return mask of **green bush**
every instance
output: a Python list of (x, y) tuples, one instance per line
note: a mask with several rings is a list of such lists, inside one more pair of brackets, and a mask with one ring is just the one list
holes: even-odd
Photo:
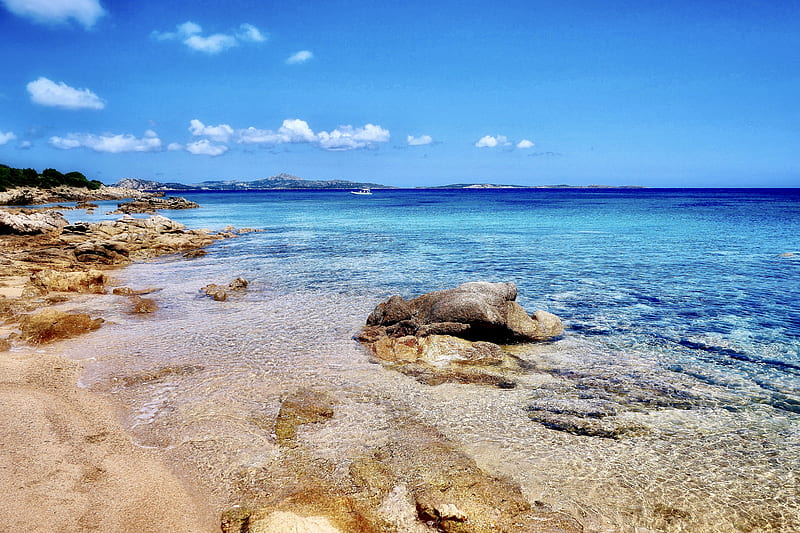
[(46, 169), (40, 174), (34, 169), (29, 168), (23, 169), (12, 168), (6, 165), (0, 164), (0, 191), (5, 191), (11, 188), (18, 187), (35, 187), (44, 189), (48, 189), (64, 185), (72, 187), (83, 187), (92, 190), (96, 190), (104, 186), (100, 181), (87, 179), (85, 175), (80, 172), (74, 171), (63, 174), (58, 170), (51, 168)]

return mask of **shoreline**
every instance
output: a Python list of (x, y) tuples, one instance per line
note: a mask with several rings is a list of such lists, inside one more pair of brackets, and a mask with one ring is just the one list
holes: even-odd
[[(236, 235), (230, 231), (218, 234), (196, 230), (188, 230), (162, 217), (139, 219), (124, 217), (115, 222), (70, 228), (55, 209), (18, 209), (4, 206), (0, 212), (8, 222), (6, 215), (44, 213), (48, 223), (40, 230), (30, 229), (14, 236), (8, 228), (0, 238), (0, 379), (0, 497), (3, 514), (0, 529), (34, 531), (185, 531), (197, 533), (219, 531), (219, 512), (210, 495), (168, 466), (162, 451), (145, 449), (134, 444), (123, 424), (124, 414), (113, 398), (81, 387), (79, 381), (84, 369), (84, 363), (62, 355), (58, 342), (86, 331), (55, 331), (52, 338), (33, 335), (26, 326), (32, 316), (74, 317), (83, 315), (57, 311), (82, 296), (106, 293), (114, 283), (110, 273), (138, 260), (183, 252), (201, 253), (204, 247), (220, 239)], [(136, 192), (116, 191), (62, 192), (54, 196), (39, 190), (40, 202), (100, 200), (153, 197)], [(154, 219), (157, 223), (137, 230), (150, 233), (151, 239), (140, 246), (121, 247), (115, 225), (122, 222), (138, 226)], [(131, 305), (144, 299), (134, 293), (127, 297)]]
[[(189, 230), (163, 217), (69, 224), (59, 221), (60, 213), (45, 208), (44, 230), (3, 239), (0, 256), (4, 265), (25, 266), (29, 281), (23, 276), (0, 276), (3, 292), (12, 297), (1, 298), (5, 318), (20, 329), (5, 338), (7, 356), (0, 358), (0, 393), (6, 397), (0, 415), (7, 438), (3, 455), (14, 458), (13, 465), (41, 463), (42, 469), (3, 467), (2, 485), (25, 488), (6, 495), (10, 515), (21, 519), (8, 525), (12, 529), (33, 521), (42, 508), (52, 509), (57, 526), (70, 523), (85, 531), (100, 528), (107, 531), (236, 531), (280, 532), (289, 524), (301, 531), (359, 532), (386, 531), (462, 531), (461, 523), (468, 521), (467, 531), (484, 531), (497, 525), (509, 531), (559, 531), (578, 533), (584, 529), (568, 514), (530, 502), (515, 482), (487, 473), (454, 442), (429, 423), (402, 416), (395, 419), (396, 433), (380, 450), (354, 460), (348, 477), (333, 481), (295, 435), (302, 426), (329, 419), (340, 407), (335, 397), (317, 390), (298, 390), (282, 400), (274, 429), (280, 456), (279, 472), (294, 472), (281, 480), (262, 478), (256, 486), (216, 486), (190, 467), (171, 464), (168, 451), (136, 446), (122, 419), (131, 414), (111, 397), (79, 387), (83, 362), (35, 349), (37, 344), (49, 344), (58, 353), (58, 340), (97, 329), (103, 320), (87, 316), (77, 329), (70, 324), (49, 328), (61, 315), (78, 316), (51, 309), (64, 306), (74, 294), (102, 294), (115, 283), (105, 272), (145, 259), (183, 251), (189, 260), (216, 240), (236, 236), (232, 227), (215, 234), (201, 230)], [(154, 233), (158, 237), (132, 244), (129, 229)], [(126, 288), (118, 293), (137, 304), (147, 292)], [(45, 314), (46, 333), (27, 331), (34, 318)], [(24, 425), (15, 423), (21, 405), (35, 405)], [(43, 211), (22, 209), (17, 214), (33, 218)], [(31, 346), (9, 353), (10, 342)], [(130, 505), (114, 505), (121, 493)], [(407, 434), (417, 435), (420, 441), (404, 439)], [(235, 282), (221, 288), (236, 291)], [(439, 487), (448, 487), (444, 500)]]

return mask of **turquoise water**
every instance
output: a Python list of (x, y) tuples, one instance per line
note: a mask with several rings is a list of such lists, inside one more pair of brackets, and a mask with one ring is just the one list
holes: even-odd
[(648, 347), (658, 352), (669, 370), (681, 372), (680, 364), (696, 365), (707, 379), (729, 381), (732, 377), (750, 380), (763, 401), (800, 413), (800, 191), (704, 191), (470, 190), (466, 191), (382, 191), (366, 199), (337, 192), (285, 192), (187, 195), (205, 205), (208, 210), (175, 212), (169, 215), (192, 227), (218, 228), (226, 224), (267, 229), (267, 233), (254, 235), (226, 247), (221, 258), (249, 262), (245, 270), (296, 290), (319, 290), (349, 294), (401, 294), (407, 297), (477, 279), (516, 282), (524, 307), (549, 309), (566, 320), (573, 335), (597, 336), (620, 347)]
[[(385, 438), (386, 412), (398, 410), (429, 421), (469, 452), (484, 469), (513, 477), (531, 497), (580, 517), (588, 531), (800, 531), (800, 304), (800, 190), (378, 190), (369, 198), (338, 191), (295, 191), (186, 193), (203, 208), (162, 213), (191, 227), (219, 229), (227, 225), (264, 229), (213, 246), (208, 257), (191, 261), (169, 258), (120, 271), (121, 283), (160, 287), (158, 316), (145, 324), (116, 310), (110, 296), (104, 304), (115, 323), (93, 336), (95, 365), (87, 371), (86, 384), (119, 396), (134, 412), (129, 423), (140, 444), (173, 450), (185, 462), (187, 443), (206, 442), (208, 463), (220, 452), (228, 458), (214, 475), (223, 478), (256, 461), (277, 461), (278, 451), (269, 433), (258, 433), (244, 421), (256, 410), (275, 412), (282, 396), (299, 386), (324, 383), (337, 393), (344, 407), (331, 430), (307, 436), (320, 457), (341, 462)], [(474, 280), (513, 281), (527, 310), (545, 309), (561, 316), (567, 328), (556, 342), (522, 348), (521, 355), (532, 369), (513, 392), (465, 385), (425, 386), (375, 365), (351, 339), (375, 304), (394, 293), (408, 297)], [(644, 428), (642, 433), (620, 440), (574, 435), (543, 426), (528, 414), (555, 401), (578, 411), (602, 405), (614, 423)], [(197, 289), (209, 282), (225, 283), (238, 275), (252, 281), (247, 295), (221, 304), (197, 297)], [(169, 364), (195, 369), (142, 383), (128, 378)], [(88, 352), (84, 344), (67, 349), (77, 358)], [(210, 438), (211, 423), (227, 428)]]

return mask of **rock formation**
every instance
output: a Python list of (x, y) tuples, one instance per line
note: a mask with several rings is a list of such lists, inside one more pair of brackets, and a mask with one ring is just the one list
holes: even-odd
[(33, 235), (59, 232), (68, 223), (60, 213), (51, 210), (43, 211), (38, 211), (21, 209), (13, 211), (0, 210), (0, 235)]
[[(89, 317), (53, 317), (52, 328), (42, 323), (43, 317), (33, 320), (31, 313), (40, 307), (68, 301), (70, 293), (84, 293), (105, 294), (109, 280), (105, 270), (126, 265), (133, 261), (168, 254), (199, 250), (218, 240), (238, 235), (240, 231), (235, 230), (217, 233), (201, 230), (188, 230), (183, 225), (159, 215), (144, 219), (125, 216), (117, 220), (69, 224), (58, 211), (41, 209), (0, 209), (0, 284), (15, 286), (16, 297), (0, 298), (0, 316), (10, 324), (27, 324), (27, 330), (13, 339), (33, 343), (39, 343), (96, 329), (100, 324)], [(152, 313), (159, 307), (154, 300), (138, 297), (154, 290), (134, 291), (129, 289), (118, 292), (131, 297), (130, 311), (136, 313)], [(238, 290), (247, 283), (241, 279), (224, 288)], [(7, 349), (9, 345), (7, 340), (0, 347)]]
[(105, 186), (95, 190), (91, 190), (83, 187), (76, 187), (60, 186), (49, 189), (42, 189), (35, 187), (18, 187), (0, 193), (0, 205), (33, 205), (60, 202), (80, 202), (106, 200), (119, 200), (127, 198), (144, 198), (162, 196), (164, 193), (151, 193), (123, 187), (113, 187)]
[(21, 338), (32, 344), (42, 344), (65, 338), (72, 337), (98, 329), (104, 321), (100, 318), (92, 319), (89, 315), (81, 313), (69, 313), (50, 309), (46, 309), (24, 317), (20, 323)]
[(201, 207), (196, 202), (190, 201), (182, 197), (149, 197), (118, 204), (118, 208), (110, 214), (129, 214), (140, 213), (155, 214), (156, 210), (163, 209), (175, 210), (197, 208)]
[(542, 341), (558, 336), (563, 332), (563, 325), (558, 317), (546, 311), (538, 311), (531, 316), (516, 302), (517, 290), (513, 283), (472, 282), (463, 284), (453, 289), (431, 292), (407, 301), (398, 295), (377, 306), (367, 319), (367, 324), (357, 337), (379, 360), (426, 383), (435, 384), (446, 382), (475, 382), (507, 387), (514, 386), (506, 374), (520, 369), (518, 361), (502, 349), (500, 344)]

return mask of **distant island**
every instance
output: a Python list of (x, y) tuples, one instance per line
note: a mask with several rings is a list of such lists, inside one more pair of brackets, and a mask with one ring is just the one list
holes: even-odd
[(116, 183), (116, 187), (125, 187), (139, 190), (158, 191), (188, 191), (219, 190), (265, 190), (298, 189), (348, 189), (377, 188), (388, 189), (393, 187), (375, 183), (340, 180), (306, 180), (284, 172), (271, 177), (252, 181), (235, 180), (219, 181), (206, 181), (193, 185), (189, 185), (178, 183), (163, 183), (155, 181), (132, 178), (125, 178)]
[[(233, 190), (237, 191), (252, 190), (286, 190), (309, 189), (397, 189), (401, 187), (390, 186), (377, 183), (342, 180), (307, 180), (284, 172), (274, 176), (262, 179), (250, 181), (238, 180), (214, 181), (206, 181), (192, 185), (170, 182), (162, 182), (133, 178), (125, 178), (117, 182), (114, 186), (147, 191), (212, 191)], [(457, 183), (438, 186), (419, 186), (414, 189), (526, 189), (535, 188), (614, 189), (645, 188), (640, 186), (618, 186), (596, 185), (578, 186), (562, 184), (558, 185), (544, 185), (530, 186), (507, 184), (477, 183)]]

